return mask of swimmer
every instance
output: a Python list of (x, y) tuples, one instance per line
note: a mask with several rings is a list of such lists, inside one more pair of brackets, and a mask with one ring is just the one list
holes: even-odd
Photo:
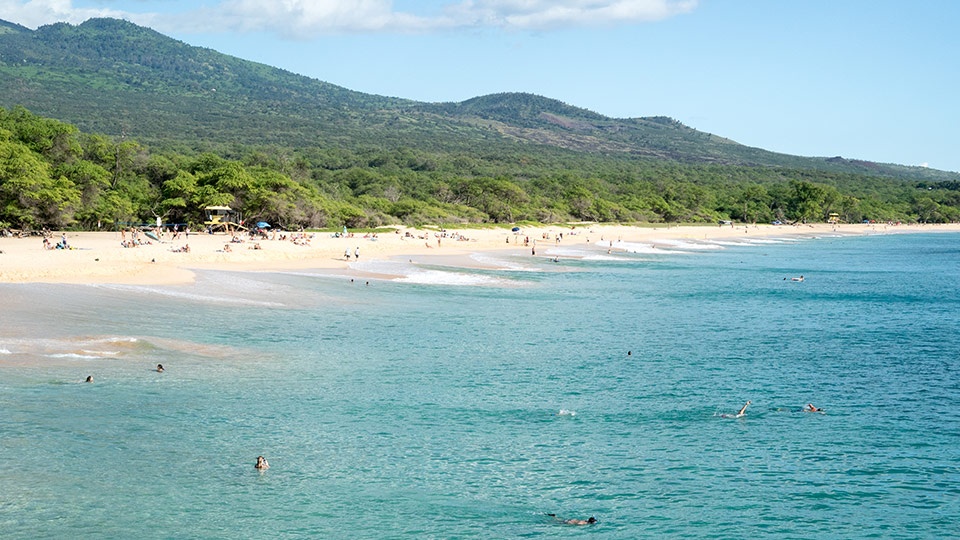
[(572, 525), (591, 525), (597, 523), (597, 519), (592, 516), (586, 520), (578, 519), (570, 519), (562, 520), (555, 514), (546, 514), (551, 517), (557, 520), (562, 522), (563, 524)]
[(156, 370), (156, 371), (160, 373), (164, 372), (164, 366), (163, 368), (162, 364), (158, 364)]
[(737, 416), (741, 416), (745, 414), (745, 411), (748, 406), (752, 404), (752, 403), (749, 399), (742, 408), (738, 411)]
[(823, 412), (823, 409), (819, 408), (816, 407), (809, 403), (808, 403), (804, 409), (802, 410), (805, 412)]
[(93, 383), (94, 381), (93, 376), (91, 375), (89, 375), (85, 380), (84, 382), (89, 383)]
[(267, 461), (264, 456), (258, 456), (257, 461), (255, 468), (259, 470), (264, 470), (269, 468), (269, 465)]

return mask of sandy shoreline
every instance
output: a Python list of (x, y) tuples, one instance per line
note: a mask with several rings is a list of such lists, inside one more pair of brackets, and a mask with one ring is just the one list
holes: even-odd
[[(908, 225), (830, 225), (776, 226), (770, 225), (649, 227), (585, 224), (573, 226), (548, 226), (523, 229), (518, 235), (508, 229), (482, 230), (446, 230), (446, 238), (433, 231), (401, 229), (396, 233), (382, 233), (374, 237), (360, 233), (338, 238), (326, 232), (308, 233), (309, 245), (298, 245), (289, 240), (290, 233), (277, 233), (277, 239), (258, 240), (261, 249), (253, 249), (255, 241), (243, 237), (244, 243), (230, 243), (230, 236), (199, 234), (173, 239), (169, 233), (148, 245), (124, 248), (120, 232), (65, 232), (70, 249), (44, 249), (42, 238), (36, 236), (24, 238), (0, 237), (0, 283), (105, 283), (151, 285), (184, 284), (194, 281), (194, 270), (269, 271), (313, 269), (353, 271), (349, 267), (358, 248), (362, 260), (441, 255), (453, 257), (488, 251), (532, 249), (534, 240), (543, 255), (552, 247), (622, 240), (669, 248), (671, 242), (842, 234), (857, 235), (921, 232), (960, 232), (960, 224), (912, 226)], [(63, 233), (54, 233), (51, 244), (59, 242)], [(173, 251), (189, 244), (189, 253)], [(532, 245), (523, 247), (524, 238), (529, 238)], [(350, 262), (343, 256), (348, 249), (351, 255)], [(287, 234), (288, 240), (279, 240), (281, 234)], [(563, 236), (558, 245), (556, 238), (561, 232)]]

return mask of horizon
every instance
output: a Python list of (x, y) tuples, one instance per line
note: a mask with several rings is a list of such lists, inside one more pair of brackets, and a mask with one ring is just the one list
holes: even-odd
[(756, 0), (727, 5), (709, 0), (573, 0), (373, 1), (360, 4), (338, 0), (319, 2), (296, 0), (277, 6), (263, 0), (195, 2), (183, 0), (0, 0), (0, 18), (32, 29), (57, 22), (77, 24), (94, 17), (122, 18), (186, 43), (260, 63), (361, 92), (425, 102), (459, 102), (478, 96), (507, 92), (533, 93), (614, 118), (669, 116), (691, 127), (750, 146), (798, 156), (833, 157), (960, 171), (950, 129), (960, 118), (951, 90), (960, 83), (960, 75), (949, 68), (960, 49), (950, 24), (960, 5), (934, 2), (908, 6), (889, 0), (856, 6), (815, 2), (798, 5), (772, 5)]

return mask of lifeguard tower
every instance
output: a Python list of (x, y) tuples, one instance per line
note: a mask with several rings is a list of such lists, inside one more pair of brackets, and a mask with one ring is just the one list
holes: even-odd
[(208, 220), (204, 222), (210, 231), (215, 232), (219, 230), (223, 230), (228, 232), (235, 229), (241, 229), (246, 230), (246, 228), (239, 223), (238, 213), (234, 211), (229, 207), (223, 206), (208, 206), (203, 209)]

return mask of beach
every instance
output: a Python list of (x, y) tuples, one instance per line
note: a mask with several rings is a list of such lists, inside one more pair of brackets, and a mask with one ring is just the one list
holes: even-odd
[[(957, 537), (960, 433), (960, 395), (957, 388), (960, 316), (960, 235), (951, 227), (881, 226), (625, 228), (584, 225), (524, 230), (461, 231), (467, 241), (422, 230), (338, 239), (316, 232), (308, 246), (277, 240), (231, 244), (223, 235), (190, 235), (191, 252), (175, 252), (187, 238), (123, 249), (116, 233), (66, 233), (71, 250), (43, 250), (42, 238), (2, 239), (0, 267), (14, 283), (0, 283), (0, 433), (1, 519), (6, 537), (399, 538), (557, 537), (566, 525), (551, 517), (598, 520), (589, 534), (607, 538), (855, 538), (908, 530), (915, 538)], [(254, 469), (258, 455), (270, 461), (269, 470)], [(825, 412), (802, 412), (809, 402)]]
[(50, 238), (50, 247), (66, 238), (68, 249), (45, 248), (42, 237), (0, 237), (0, 283), (100, 283), (154, 285), (187, 284), (194, 280), (195, 270), (270, 271), (309, 269), (350, 272), (358, 251), (361, 261), (444, 256), (451, 258), (488, 251), (523, 250), (543, 257), (553, 248), (588, 244), (600, 248), (608, 246), (611, 251), (621, 251), (623, 244), (648, 245), (651, 249), (675, 247), (678, 242), (742, 241), (746, 239), (831, 235), (861, 235), (912, 232), (960, 232), (960, 225), (817, 224), (793, 226), (756, 225), (692, 226), (629, 226), (598, 224), (574, 224), (525, 228), (517, 232), (507, 229), (449, 229), (442, 231), (399, 228), (394, 233), (296, 233), (270, 230), (266, 238), (252, 239), (245, 233), (234, 238), (224, 234), (181, 234), (176, 239), (171, 232), (164, 232), (157, 241), (140, 233), (137, 247), (124, 247), (121, 243), (132, 241), (130, 233), (112, 232), (54, 232)]

